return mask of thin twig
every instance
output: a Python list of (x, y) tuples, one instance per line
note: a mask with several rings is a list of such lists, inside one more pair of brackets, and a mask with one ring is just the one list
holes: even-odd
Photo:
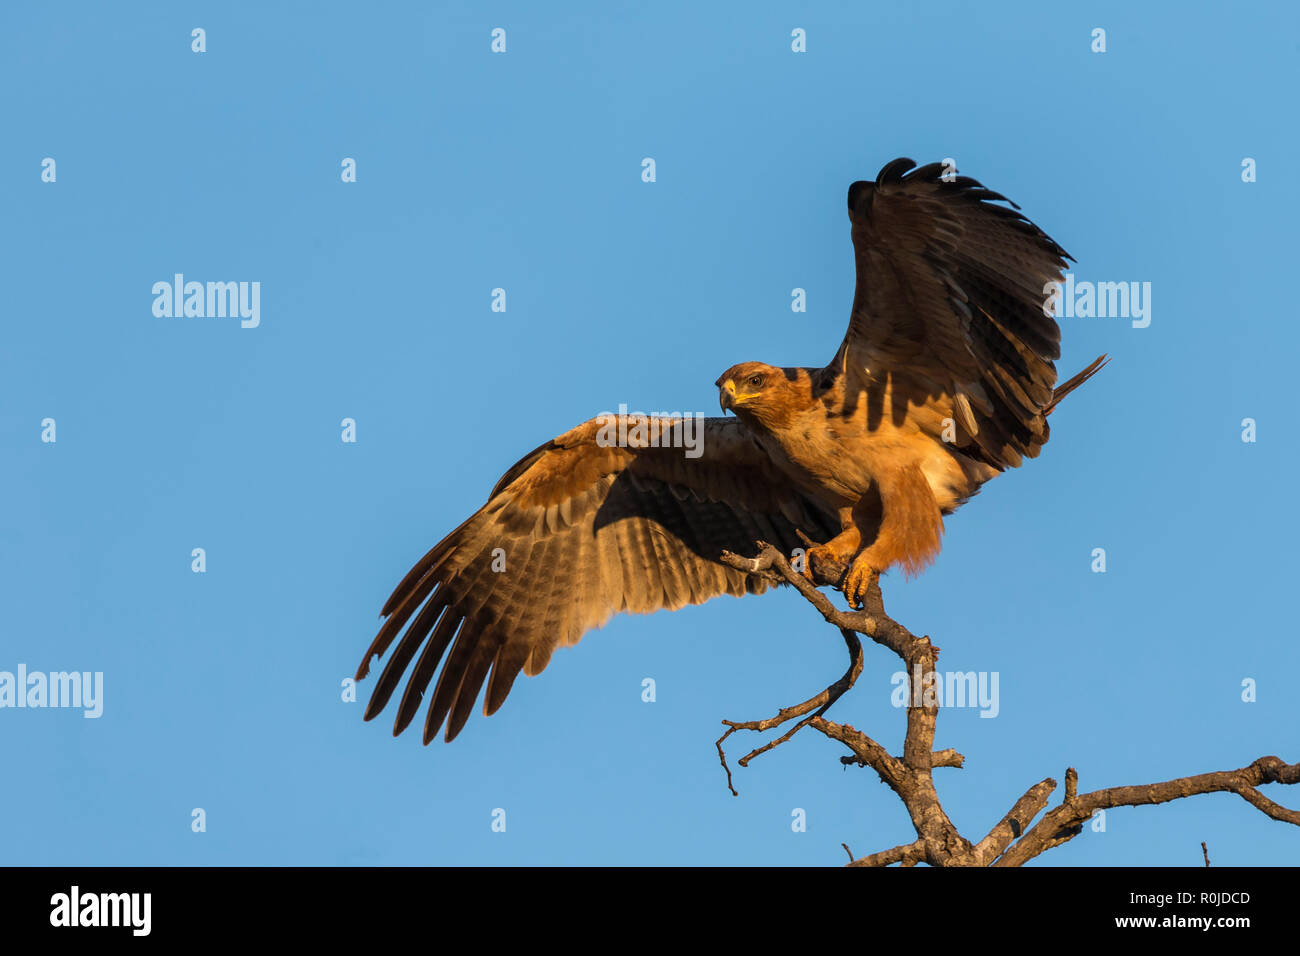
[(727, 774), (728, 786), (734, 796), (738, 796), (722, 744), (736, 730), (748, 730), (762, 732), (779, 726), (816, 708), (816, 713), (801, 720), (780, 737), (754, 750), (739, 760), (739, 765), (746, 768), (752, 759), (786, 742), (803, 727), (826, 712), (857, 680), (863, 668), (863, 652), (861, 643), (856, 634), (848, 629), (840, 629), (850, 656), (850, 664), (844, 675), (832, 685), (802, 703), (781, 709), (775, 717), (754, 721), (722, 721), (728, 728), (716, 743), (721, 763)]

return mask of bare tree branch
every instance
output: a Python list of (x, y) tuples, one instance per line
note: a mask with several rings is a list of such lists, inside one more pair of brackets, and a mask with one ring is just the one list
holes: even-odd
[(883, 867), (898, 863), (916, 862), (924, 858), (924, 842), (919, 839), (910, 844), (903, 845), (858, 859), (852, 860), (849, 866), (860, 867)]
[(1111, 788), (1075, 796), (1051, 811), (995, 864), (999, 866), (1018, 866), (1049, 849), (1073, 838), (1095, 811), (1125, 806), (1153, 805), (1191, 796), (1215, 792), (1232, 792), (1238, 794), (1272, 818), (1284, 822), (1300, 825), (1300, 812), (1281, 807), (1261, 794), (1255, 787), (1265, 783), (1293, 784), (1300, 780), (1300, 764), (1286, 764), (1277, 756), (1266, 756), (1241, 769), (1200, 774), (1158, 783)]
[(1056, 789), (1056, 781), (1048, 778), (1030, 788), (985, 838), (974, 847), (975, 865), (987, 865), (1003, 853), (1012, 842), (1022, 836), (1026, 825), (1044, 809), (1052, 792)]
[[(1030, 787), (982, 840), (972, 844), (957, 829), (941, 806), (931, 775), (934, 767), (962, 768), (966, 757), (952, 749), (933, 750), (939, 707), (935, 694), (909, 699), (903, 754), (896, 756), (862, 730), (824, 718), (827, 709), (855, 683), (863, 668), (863, 650), (855, 634), (861, 634), (897, 655), (925, 687), (934, 680), (939, 649), (926, 637), (916, 637), (886, 614), (878, 580), (872, 581), (861, 611), (840, 611), (818, 587), (838, 587), (847, 568), (821, 561), (808, 577), (795, 570), (779, 550), (759, 541), (759, 555), (751, 559), (728, 553), (722, 557), (728, 565), (793, 586), (829, 623), (840, 629), (850, 653), (850, 667), (840, 680), (803, 703), (781, 709), (775, 717), (757, 721), (722, 721), (729, 728), (716, 744), (732, 793), (736, 793), (722, 744), (736, 730), (767, 731), (802, 717), (788, 732), (741, 758), (740, 765), (787, 741), (805, 725), (842, 744), (852, 753), (840, 762), (872, 768), (902, 801), (917, 834), (916, 841), (855, 859), (845, 844), (852, 866), (911, 866), (921, 862), (937, 866), (1018, 866), (1074, 838), (1097, 810), (1155, 804), (1211, 792), (1234, 792), (1272, 819), (1300, 826), (1300, 812), (1276, 804), (1257, 789), (1264, 783), (1300, 784), (1300, 764), (1288, 764), (1276, 756), (1265, 756), (1238, 770), (1206, 773), (1157, 783), (1078, 793), (1078, 772), (1072, 767), (1067, 769), (1062, 803), (1043, 814), (1057, 783), (1049, 777)], [(1208, 848), (1202, 843), (1205, 865), (1209, 866)]]
[(849, 668), (837, 682), (803, 703), (781, 709), (775, 717), (754, 721), (721, 721), (730, 728), (715, 742), (723, 768), (727, 771), (728, 786), (734, 796), (738, 796), (722, 744), (733, 733), (738, 730), (765, 731), (781, 725), (814, 709), (819, 708), (813, 716), (800, 721), (780, 737), (752, 751), (740, 760), (739, 764), (744, 768), (755, 757), (787, 741), (800, 729), (821, 715), (853, 685), (861, 673), (863, 665), (863, 652), (861, 642), (852, 630), (841, 629), (850, 657)]

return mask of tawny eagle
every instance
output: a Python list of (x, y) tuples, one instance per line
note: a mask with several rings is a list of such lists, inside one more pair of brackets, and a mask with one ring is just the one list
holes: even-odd
[(609, 441), (609, 419), (593, 419), (540, 446), (505, 472), (484, 505), (415, 564), (382, 608), (383, 623), (355, 676), (398, 641), (374, 688), (365, 718), (377, 716), (409, 673), (393, 727), (397, 735), (418, 715), (431, 682), (434, 688), (423, 722), (426, 744), (445, 726), (448, 742), (462, 730), (485, 683), (485, 714), (499, 709), (521, 670), (532, 677), (545, 669), (556, 647), (569, 646), (619, 612), (645, 613), (703, 602), (715, 596), (762, 593), (772, 582), (720, 562), (723, 551), (755, 556), (759, 539), (791, 552), (810, 540), (807, 569), (828, 556), (849, 567), (840, 589), (857, 606), (874, 575), (896, 565), (913, 574), (937, 556), (945, 516), (1000, 472), (1038, 454), (1049, 435), (1047, 415), (1060, 399), (1096, 371), (1102, 359), (1056, 388), (1060, 329), (1044, 306), (1049, 282), (1061, 280), (1067, 253), (1001, 196), (968, 177), (945, 175), (945, 166), (898, 159), (883, 167), (875, 182), (854, 182), (847, 192), (856, 267), (856, 289), (847, 333), (827, 367), (785, 369), (753, 361), (735, 365), (716, 380), (724, 416), (700, 421), (699, 457), (683, 454), (679, 420), (657, 420), (651, 436), (645, 428), (622, 429), (622, 443)]

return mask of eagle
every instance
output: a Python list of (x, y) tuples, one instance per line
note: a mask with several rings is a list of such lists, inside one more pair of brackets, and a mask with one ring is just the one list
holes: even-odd
[[(825, 368), (778, 367), (753, 360), (733, 365), (716, 380), (722, 417), (594, 418), (537, 447), (502, 475), (483, 506), (423, 556), (397, 586), (381, 610), (382, 624), (359, 667), (357, 681), (397, 642), (373, 689), (364, 719), (378, 716), (408, 675), (395, 716), (394, 736), (411, 725), (433, 685), (422, 726), (425, 745), (444, 727), (447, 742), (460, 734), (485, 684), (484, 715), (499, 710), (520, 672), (539, 675), (559, 647), (571, 646), (619, 612), (646, 613), (701, 603), (716, 596), (758, 594), (775, 585), (771, 578), (723, 563), (724, 552), (754, 557), (762, 540), (791, 554), (805, 547), (804, 574), (826, 561), (847, 567), (839, 586), (851, 606), (860, 606), (874, 577), (895, 566), (912, 576), (932, 562), (940, 550), (944, 519), (996, 475), (1038, 455), (1049, 436), (1047, 417), (1059, 401), (1103, 366), (1106, 355), (1057, 387), (1060, 330), (1044, 301), (1071, 257), (1004, 197), (938, 163), (922, 166), (902, 157), (882, 167), (874, 182), (854, 181), (847, 194), (857, 281), (847, 332)], [(693, 454), (684, 453), (688, 428), (698, 430)]]

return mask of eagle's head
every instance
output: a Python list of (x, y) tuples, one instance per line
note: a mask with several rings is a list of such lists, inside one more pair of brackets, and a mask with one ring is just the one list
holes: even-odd
[(796, 386), (788, 370), (771, 366), (760, 362), (745, 362), (734, 366), (723, 373), (715, 383), (719, 390), (719, 402), (723, 412), (732, 411), (739, 417), (772, 427), (786, 418), (793, 405), (798, 404)]

